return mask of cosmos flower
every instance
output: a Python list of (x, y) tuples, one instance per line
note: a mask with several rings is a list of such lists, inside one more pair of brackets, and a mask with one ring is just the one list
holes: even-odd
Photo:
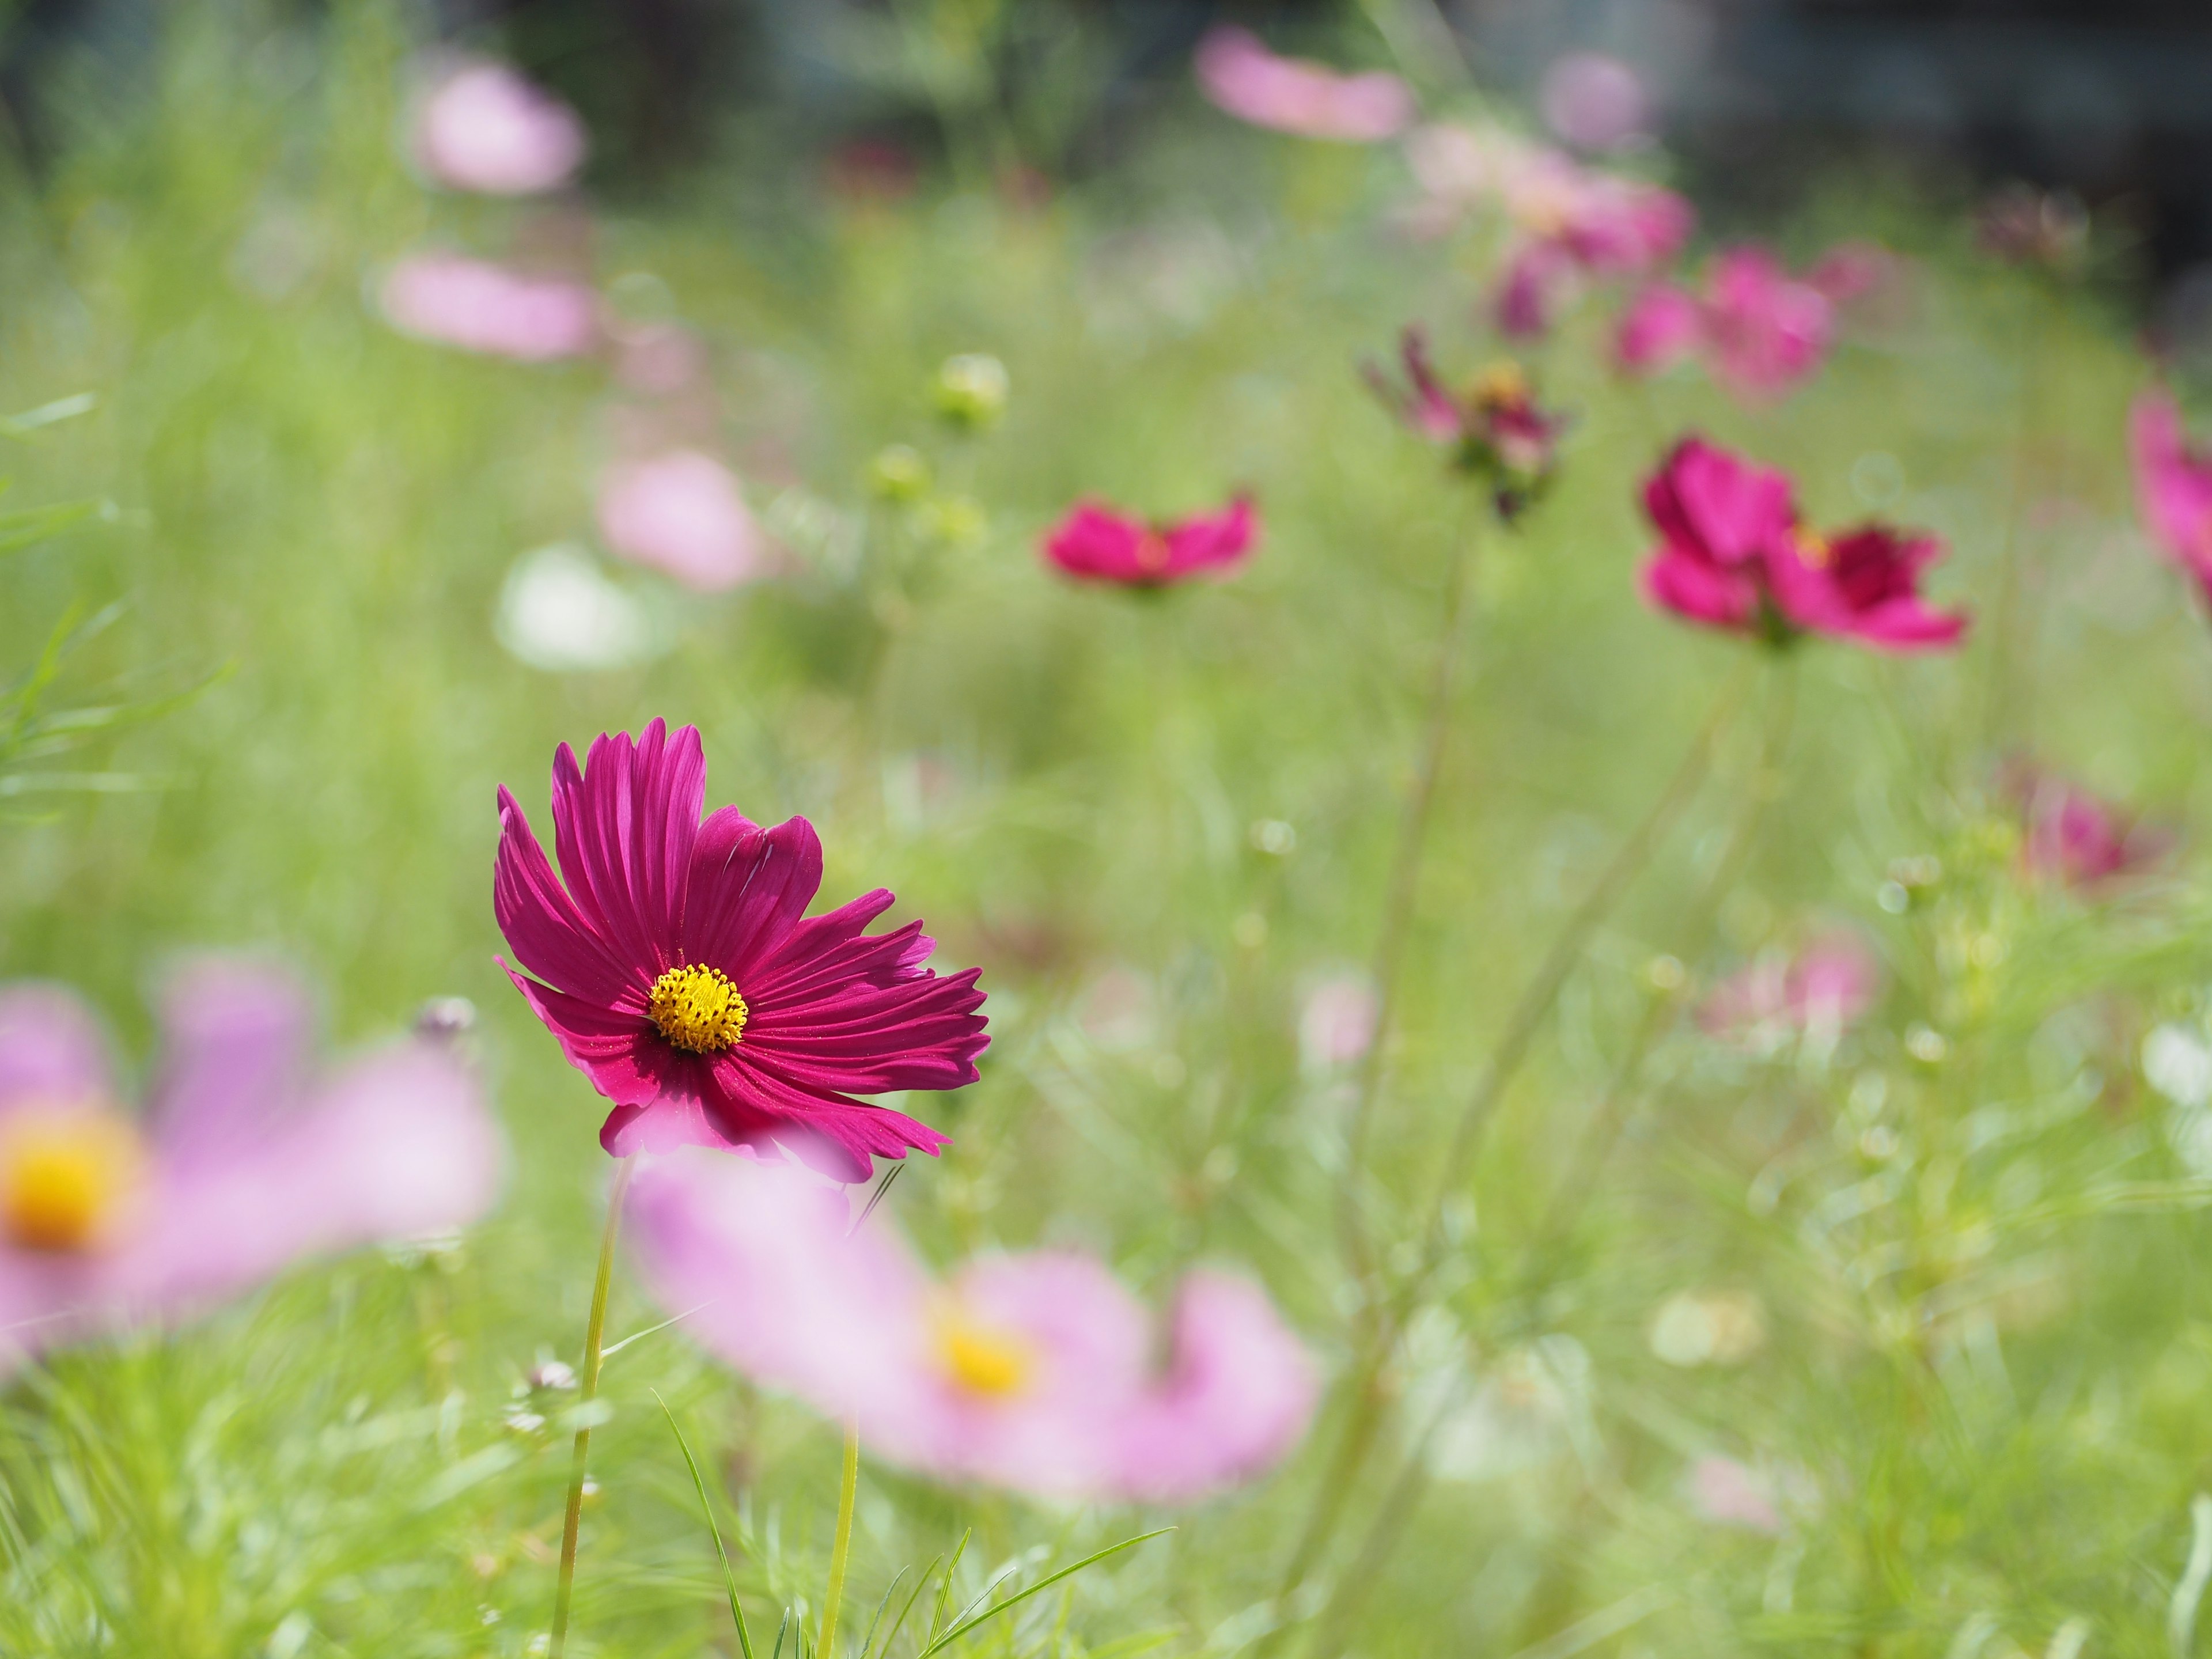
[(1448, 392), (1431, 368), (1422, 331), (1410, 326), (1402, 334), (1401, 353), (1407, 380), (1401, 388), (1370, 363), (1364, 371), (1370, 384), (1391, 410), (1410, 428), (1431, 441), (1454, 445), (1455, 465), (1491, 483), (1500, 517), (1510, 520), (1528, 507), (1548, 484), (1554, 467), (1559, 436), (1568, 422), (1538, 406), (1526, 375), (1516, 363), (1492, 365), (1462, 396)]
[(1644, 568), (1645, 592), (1654, 603), (1698, 623), (1787, 644), (1808, 632), (1850, 639), (1889, 652), (1938, 649), (1956, 645), (1967, 623), (1962, 613), (1936, 611), (1918, 592), (1919, 574), (1943, 551), (1940, 540), (1871, 524), (1831, 534), (1814, 532), (1800, 520), (1788, 477), (1692, 437), (1680, 442), (1644, 487), (1645, 508), (1663, 539)]
[(1873, 281), (1872, 256), (1868, 249), (1840, 248), (1801, 279), (1791, 276), (1776, 258), (1763, 247), (1742, 246), (1721, 253), (1710, 264), (1702, 295), (1662, 283), (1644, 289), (1625, 311), (1616, 329), (1616, 357), (1624, 369), (1634, 374), (1653, 373), (1692, 354), (1705, 358), (1715, 376), (1739, 395), (1762, 398), (1785, 392), (1818, 369), (1833, 343), (1838, 304)]
[(2179, 407), (2171, 395), (2160, 389), (2139, 394), (2131, 407), (2129, 434), (2140, 517), (2144, 527), (2170, 558), (2192, 576), (2212, 599), (2212, 455), (2189, 445)]
[(531, 362), (555, 360), (584, 354), (595, 347), (599, 333), (597, 300), (590, 289), (572, 282), (523, 276), (495, 264), (454, 255), (431, 253), (410, 256), (395, 263), (382, 285), (380, 301), (387, 320), (398, 330), (422, 339), (480, 353)]
[(1883, 981), (1880, 963), (1856, 934), (1837, 932), (1813, 940), (1798, 952), (1768, 952), (1717, 987), (1697, 1012), (1699, 1024), (1708, 1033), (1754, 1050), (1770, 1052), (1798, 1037), (1809, 1036), (1830, 1043), (1856, 1024), (1879, 999)]
[(694, 591), (714, 592), (734, 586), (765, 574), (768, 563), (767, 538), (746, 505), (734, 476), (720, 461), (694, 449), (675, 449), (664, 453), (617, 463), (601, 478), (596, 504), (600, 529), (609, 548), (635, 562), (659, 570)]
[(613, 1156), (692, 1145), (763, 1152), (778, 1146), (837, 1180), (865, 1179), (874, 1156), (900, 1158), (912, 1147), (934, 1154), (947, 1138), (896, 1111), (851, 1097), (856, 1093), (956, 1088), (976, 1080), (975, 1058), (987, 1045), (976, 969), (942, 976), (925, 966), (934, 946), (916, 921), (882, 935), (861, 931), (895, 901), (880, 888), (822, 915), (802, 920), (823, 878), (821, 843), (804, 817), (765, 830), (726, 805), (702, 821), (706, 773), (699, 732), (653, 720), (635, 743), (628, 733), (597, 738), (581, 770), (565, 742), (555, 753), (552, 808), (561, 874), (558, 880), (510, 792), (499, 789), (501, 834), (495, 869), (495, 915), (525, 974), (507, 970), (573, 1062), (613, 1104), (599, 1137)]
[(1314, 984), (1302, 1001), (1297, 1029), (1300, 1055), (1310, 1070), (1326, 1071), (1352, 1066), (1365, 1055), (1373, 1042), (1380, 1018), (1379, 998), (1370, 980), (1362, 974), (1340, 974)]
[(1401, 78), (1382, 71), (1344, 76), (1318, 63), (1276, 56), (1246, 29), (1224, 24), (1208, 31), (1194, 54), (1194, 69), (1204, 95), (1223, 111), (1253, 125), (1309, 137), (1370, 143), (1391, 137), (1409, 125), (1415, 113), (1412, 94)]
[(2170, 836), (2137, 823), (2108, 802), (2058, 776), (2026, 763), (2009, 767), (2004, 787), (2017, 802), (2026, 829), (2021, 851), (2022, 866), (2030, 875), (2075, 888), (2092, 888), (2143, 867), (2165, 854), (2171, 843)]
[(134, 1322), (185, 1316), (247, 1291), (305, 1258), (461, 1228), (487, 1211), (499, 1187), (501, 1145), (472, 1074), (446, 1046), (415, 1038), (392, 1044), (326, 1076), (313, 1074), (309, 1000), (295, 979), (263, 964), (209, 957), (179, 969), (160, 1000), (162, 1052), (143, 1115), (127, 1110), (99, 1024), (76, 996), (57, 986), (21, 982), (0, 988), (0, 1372), (39, 1351)]
[(1240, 496), (1218, 513), (1193, 514), (1177, 520), (1153, 523), (1122, 514), (1097, 501), (1079, 501), (1051, 532), (1042, 545), (1045, 556), (1065, 574), (1078, 579), (1155, 589), (1207, 572), (1226, 573), (1243, 562), (1258, 541), (1260, 526), (1249, 498)]
[(574, 173), (586, 151), (584, 128), (572, 110), (503, 64), (480, 62), (460, 69), (444, 78), (424, 100), (415, 131), (416, 154), (430, 176), (453, 189), (500, 195), (531, 195), (559, 186)]
[(692, 1156), (649, 1161), (638, 1173), (629, 1199), (630, 1246), (647, 1287), (708, 1350), (762, 1383), (793, 1394), (827, 1416), (855, 1419), (863, 1443), (888, 1460), (950, 1480), (978, 1480), (1049, 1498), (1180, 1503), (1266, 1472), (1301, 1438), (1315, 1403), (1316, 1377), (1309, 1358), (1258, 1286), (1232, 1273), (1200, 1269), (1185, 1276), (1164, 1331), (1102, 1262), (1073, 1250), (977, 1256), (945, 1279), (933, 1279), (884, 1215), (851, 1229), (843, 1197), (813, 1186), (799, 1172)]

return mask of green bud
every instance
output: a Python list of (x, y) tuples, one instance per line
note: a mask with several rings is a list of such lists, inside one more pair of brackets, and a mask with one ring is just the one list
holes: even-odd
[(1006, 369), (997, 358), (985, 354), (963, 354), (949, 358), (939, 370), (933, 393), (939, 413), (954, 426), (969, 430), (979, 429), (995, 422), (1004, 410), (1010, 391)]
[(872, 493), (885, 500), (903, 502), (917, 501), (927, 494), (932, 483), (931, 470), (926, 459), (912, 447), (896, 443), (881, 450), (870, 462), (867, 471), (867, 484)]

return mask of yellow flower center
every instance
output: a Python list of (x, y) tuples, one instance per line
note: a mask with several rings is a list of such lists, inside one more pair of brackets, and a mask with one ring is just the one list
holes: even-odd
[(957, 1310), (939, 1315), (936, 1335), (938, 1358), (946, 1374), (965, 1392), (996, 1401), (1020, 1393), (1027, 1386), (1036, 1366), (1032, 1347), (1018, 1333), (979, 1321)]
[(0, 1124), (0, 1236), (21, 1249), (70, 1253), (92, 1248), (109, 1232), (120, 1206), (138, 1184), (144, 1159), (138, 1136), (128, 1123), (106, 1110), (21, 1110)]
[(1791, 532), (1794, 547), (1802, 561), (1808, 567), (1816, 570), (1826, 568), (1832, 558), (1832, 548), (1828, 540), (1818, 533), (1801, 526)]
[(719, 1053), (738, 1042), (750, 1014), (746, 1002), (726, 976), (713, 968), (694, 964), (668, 969), (657, 979), (650, 994), (648, 1014), (658, 1030), (672, 1046), (696, 1054)]
[(1530, 387), (1525, 373), (1518, 363), (1507, 361), (1492, 365), (1479, 376), (1474, 385), (1472, 400), (1477, 408), (1491, 410), (1516, 407), (1528, 402)]

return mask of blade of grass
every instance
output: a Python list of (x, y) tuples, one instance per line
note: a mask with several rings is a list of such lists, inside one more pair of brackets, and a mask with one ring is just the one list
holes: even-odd
[(866, 1659), (883, 1615), (899, 1582), (902, 1579), (908, 1569), (902, 1566), (886, 1589), (866, 1633), (856, 1659)]
[(848, 1237), (857, 1232), (886, 1195), (906, 1166), (902, 1160), (893, 1164), (884, 1176), (874, 1189), (862, 1211), (848, 1229)]
[(678, 1441), (697, 1493), (704, 1517), (714, 1545), (725, 1581), (728, 1601), (744, 1659), (756, 1659), (747, 1624), (742, 1610), (733, 1570), (715, 1518), (702, 1476), (688, 1442), (658, 1390), (652, 1391)]
[(1053, 1584), (1116, 1553), (1177, 1529), (1170, 1526), (1133, 1537), (1097, 1552), (1050, 1575), (982, 1612), (964, 1620), (931, 1641), (916, 1658), (927, 1659), (980, 1625), (1007, 1611)]
[(945, 1566), (933, 1607), (928, 1635), (923, 1650), (927, 1651), (930, 1644), (934, 1643), (943, 1625), (944, 1615), (949, 1600), (953, 1577), (972, 1536), (972, 1527), (965, 1532)]
[[(887, 1656), (916, 1601), (927, 1586), (929, 1579), (943, 1558), (939, 1556), (933, 1559), (918, 1579), (899, 1615), (884, 1638), (881, 1653)], [(865, 1651), (860, 1659), (867, 1659)]]
[(791, 1624), (791, 1610), (787, 1607), (784, 1609), (782, 1620), (780, 1624), (775, 1644), (771, 1659), (781, 1659), (785, 1639)]

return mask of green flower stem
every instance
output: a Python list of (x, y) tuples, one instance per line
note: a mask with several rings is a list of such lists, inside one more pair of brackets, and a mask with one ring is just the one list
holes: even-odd
[[(605, 1316), (622, 1206), (635, 1166), (635, 1158), (627, 1156), (618, 1160), (610, 1194), (588, 1321), (580, 1391), (580, 1405), (588, 1406), (594, 1399), (600, 1370)], [(554, 1614), (550, 1636), (549, 1659), (562, 1659), (568, 1622), (587, 1462), (590, 1428), (587, 1418), (574, 1437), (571, 1479), (568, 1492)]]
[(816, 1659), (834, 1659), (834, 1645), (847, 1569), (856, 1496), (859, 1455), (858, 1421), (848, 1418), (844, 1431), (841, 1493)]

